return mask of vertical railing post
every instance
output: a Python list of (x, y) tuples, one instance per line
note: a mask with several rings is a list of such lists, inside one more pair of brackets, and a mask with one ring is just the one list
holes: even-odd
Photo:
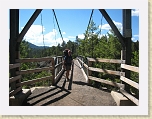
[[(9, 63), (11, 64), (15, 64), (17, 62), (14, 60), (19, 59), (19, 43), (17, 43), (17, 38), (19, 35), (19, 9), (10, 9), (10, 33), (9, 48), (9, 59), (10, 57), (9, 61), (10, 59)], [(19, 78), (19, 80), (12, 83), (11, 82), (10, 88), (11, 86), (11, 90), (15, 90), (16, 89), (20, 86), (21, 81)], [(19, 71), (20, 70), (20, 66), (19, 68), (15, 68), (10, 70), (10, 75), (11, 77), (15, 77), (16, 75), (16, 71)]]
[[(126, 51), (125, 50), (121, 50), (121, 60), (127, 60), (125, 59), (126, 57)], [(121, 68), (121, 72), (124, 72), (124, 69)], [(122, 65), (122, 62), (121, 63)], [(121, 66), (120, 65), (120, 67), (121, 67)], [(121, 82), (122, 84), (122, 81)]]
[(83, 67), (83, 56), (81, 56), (81, 62), (82, 60), (81, 64), (81, 67)]
[[(127, 65), (131, 65), (131, 51), (132, 53), (131, 48), (131, 44), (132, 40), (131, 42), (132, 34), (132, 22), (131, 9), (124, 9), (122, 10), (123, 18), (123, 35), (125, 43), (126, 55), (125, 62)], [(129, 79), (130, 79), (131, 73), (129, 70), (125, 70), (125, 77)], [(126, 82), (125, 86), (125, 90), (129, 93), (131, 93), (130, 90), (130, 84), (129, 86)]]
[[(61, 57), (61, 62), (63, 62), (63, 57)], [(61, 71), (62, 69), (63, 63), (61, 66)]]
[(52, 75), (52, 85), (56, 84), (55, 83), (55, 62), (53, 58), (52, 61), (52, 68), (53, 66)]
[(88, 71), (87, 70), (88, 74), (87, 73), (88, 77), (88, 82), (86, 83), (90, 84), (89, 76), (93, 75), (92, 74), (92, 71), (89, 70), (89, 67), (93, 66), (92, 65), (92, 61), (91, 63), (88, 59)]
[(60, 72), (62, 69), (62, 63), (61, 65), (62, 61), (62, 57), (60, 57)]

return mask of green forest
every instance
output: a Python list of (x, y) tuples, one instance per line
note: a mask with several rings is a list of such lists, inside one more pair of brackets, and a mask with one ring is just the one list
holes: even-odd
[[(122, 47), (118, 39), (112, 30), (109, 30), (106, 35), (102, 35), (101, 31), (98, 31), (98, 27), (92, 20), (87, 30), (83, 32), (85, 37), (84, 39), (76, 38), (76, 40), (74, 41), (70, 41), (70, 39), (67, 43), (64, 41), (56, 46), (49, 47), (45, 47), (40, 49), (37, 49), (29, 47), (29, 43), (27, 41), (23, 40), (20, 45), (20, 58), (33, 58), (48, 57), (46, 56), (52, 57), (59, 56), (63, 56), (63, 51), (66, 47), (72, 51), (72, 55), (73, 59), (79, 56), (89, 57), (96, 58), (116, 59), (121, 59), (121, 53)], [(132, 40), (131, 47), (131, 52), (132, 50), (131, 59), (131, 65), (134, 66), (139, 67), (139, 41), (133, 42)], [(120, 70), (120, 65), (116, 64), (101, 63), (97, 63), (92, 65), (94, 66), (92, 67), (103, 68), (113, 70)], [(93, 74), (97, 77), (102, 78), (109, 80), (114, 80), (119, 83), (119, 77), (105, 74), (99, 73), (94, 72)], [(23, 81), (37, 77), (37, 78), (43, 76), (50, 75), (52, 75), (45, 72), (41, 72), (33, 75), (22, 76), (22, 81)], [(21, 66), (21, 70), (26, 69), (34, 68), (37, 64), (27, 63), (23, 63)], [(139, 80), (139, 76), (138, 73), (131, 73), (131, 79), (137, 82), (138, 84)], [(98, 87), (102, 86), (103, 84), (95, 82), (91, 82), (93, 86)], [(41, 83), (34, 84), (37, 86), (47, 84), (47, 82), (43, 82), (43, 84)], [(134, 89), (132, 89), (135, 94), (139, 93)]]

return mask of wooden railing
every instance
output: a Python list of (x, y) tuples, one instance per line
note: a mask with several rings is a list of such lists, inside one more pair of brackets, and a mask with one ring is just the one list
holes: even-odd
[[(22, 75), (17, 75), (13, 77), (10, 77), (9, 80), (9, 97), (10, 97), (16, 94), (23, 89), (22, 88), (21, 86), (16, 86), (20, 84), (21, 76)], [(9, 70), (13, 69), (18, 68), (20, 67), (20, 63), (15, 63), (17, 64), (10, 64), (9, 66)], [(11, 87), (12, 83), (15, 83), (13, 87), (12, 89), (12, 85)]]
[[(125, 84), (115, 82), (104, 79), (99, 78), (95, 77), (92, 76), (92, 71), (114, 75), (120, 76), (120, 80), (127, 83), (128, 84), (135, 88), (139, 90), (139, 84), (134, 81), (131, 80), (125, 77), (125, 71), (124, 73), (122, 69), (126, 69), (131, 71), (138, 72), (139, 74), (139, 70), (138, 67), (127, 65), (125, 64), (125, 60), (111, 59), (91, 58), (85, 58), (82, 56), (77, 57), (78, 60), (82, 68), (83, 66), (86, 70), (84, 75), (85, 75), (86, 78), (87, 77), (86, 83), (87, 82), (88, 84), (90, 79), (91, 80), (96, 81), (101, 83), (110, 85), (116, 87), (118, 87), (120, 90), (120, 92), (133, 102), (137, 105), (139, 105), (139, 103), (138, 99), (137, 99), (133, 96), (127, 92), (125, 90)], [(117, 71), (109, 70), (105, 69), (97, 68), (92, 67), (92, 63), (94, 62), (98, 62), (111, 63), (115, 63), (120, 64), (121, 71)]]
[[(137, 89), (138, 91), (139, 89), (139, 84), (137, 82), (133, 81), (132, 80), (125, 77), (126, 76), (121, 76), (120, 79), (128, 84), (133, 87)], [(137, 105), (139, 105), (139, 99), (136, 98), (132, 95), (127, 92), (123, 89), (120, 89), (120, 92), (128, 98)], [(121, 64), (121, 68), (129, 70), (133, 72), (135, 72), (139, 73), (139, 67), (132, 66), (124, 64)]]
[[(30, 85), (35, 83), (38, 82), (47, 80), (49, 85), (55, 85), (56, 82), (63, 72), (64, 71), (62, 67), (62, 58), (63, 60), (62, 56), (57, 56), (59, 57), (51, 57), (35, 58), (30, 58), (16, 59), (16, 64), (10, 64), (9, 67), (10, 70), (14, 68), (18, 68), (20, 69), (22, 63), (26, 63), (39, 62), (43, 62), (43, 64), (37, 68), (32, 69), (20, 70), (16, 71), (16, 76), (14, 77), (10, 77), (9, 80), (9, 84), (14, 83), (15, 83), (16, 88), (14, 89), (16, 90), (11, 90), (11, 85), (10, 87), (10, 91), (9, 96), (12, 96), (16, 94), (20, 91), (21, 91), (23, 86), (26, 85)], [(21, 81), (22, 77), (22, 75), (27, 74), (41, 72), (43, 71), (47, 71), (51, 73), (51, 75), (50, 76), (40, 77), (42, 78), (33, 79), (25, 81)], [(19, 80), (18, 83), (17, 82), (16, 84), (17, 80)]]
[[(51, 71), (52, 75), (53, 76), (48, 76), (35, 79), (33, 79), (21, 82), (20, 84), (21, 86), (25, 85), (29, 85), (33, 84), (37, 82), (48, 80), (48, 81), (50, 84), (49, 80), (50, 80), (54, 78), (52, 77), (54, 77), (54, 60), (53, 58), (46, 57), (42, 58), (28, 58), (20, 59), (16, 59), (16, 62), (23, 64), (21, 63), (27, 63), (40, 62), (44, 61), (48, 63), (48, 66), (45, 66), (32, 69), (21, 70), (16, 72), (17, 75), (22, 75), (27, 74), (40, 72), (45, 71)], [(54, 80), (52, 80), (52, 82), (53, 84), (53, 81)]]
[(63, 65), (63, 57), (61, 56), (57, 56), (55, 60), (55, 74), (54, 83), (55, 85), (58, 81), (60, 77), (64, 71), (64, 68), (62, 67)]

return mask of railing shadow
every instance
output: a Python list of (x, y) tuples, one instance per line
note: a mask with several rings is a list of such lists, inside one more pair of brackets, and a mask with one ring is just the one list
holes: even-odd
[[(49, 90), (42, 93), (40, 92), (41, 93), (37, 95), (27, 99), (23, 104), (22, 106), (36, 106), (34, 105), (46, 106), (59, 100), (65, 97), (71, 93), (72, 92), (70, 92), (64, 88), (64, 84), (65, 85), (64, 83), (62, 87), (57, 86), (51, 89), (49, 89)], [(49, 100), (46, 102), (44, 101)], [(59, 95), (58, 97), (56, 96)], [(38, 104), (39, 103), (41, 104)]]
[[(88, 85), (87, 83), (80, 81), (73, 81), (73, 83), (79, 85), (84, 85), (82, 86), (87, 85)], [(91, 85), (89, 85), (89, 86), (90, 86)]]
[(81, 67), (74, 63), (74, 65), (78, 67), (80, 70), (82, 67), (81, 65)]

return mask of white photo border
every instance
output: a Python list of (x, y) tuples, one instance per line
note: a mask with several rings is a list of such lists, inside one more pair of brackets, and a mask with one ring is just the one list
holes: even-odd
[[(0, 61), (3, 68), (0, 68), (0, 73), (2, 77), (1, 80), (0, 92), (1, 96), (0, 101), (0, 114), (3, 115), (148, 115), (148, 86), (148, 31), (148, 0), (101, 0), (96, 0), (90, 1), (92, 0), (87, 0), (87, 4), (86, 5), (86, 0), (82, 1), (83, 0), (56, 0), (52, 1), (48, 0), (21, 0), (23, 1), (17, 0), (5, 0), (5, 2), (1, 1), (0, 10), (1, 16), (2, 16), (0, 20), (1, 31), (0, 35), (1, 41), (1, 47), (0, 53), (1, 51), (1, 56), (6, 56), (0, 58)], [(8, 87), (9, 81), (8, 83), (9, 75), (9, 35), (8, 37), (9, 29), (9, 24), (8, 26), (9, 21), (8, 16), (9, 18), (9, 9), (68, 9), (100, 9), (98, 8), (106, 9), (139, 9), (139, 73), (140, 71), (139, 80), (139, 106), (82, 106), (27, 106), (9, 106), (9, 98), (8, 91), (9, 93)], [(35, 3), (39, 3), (40, 4), (35, 4)], [(120, 4), (115, 4), (118, 3)]]

